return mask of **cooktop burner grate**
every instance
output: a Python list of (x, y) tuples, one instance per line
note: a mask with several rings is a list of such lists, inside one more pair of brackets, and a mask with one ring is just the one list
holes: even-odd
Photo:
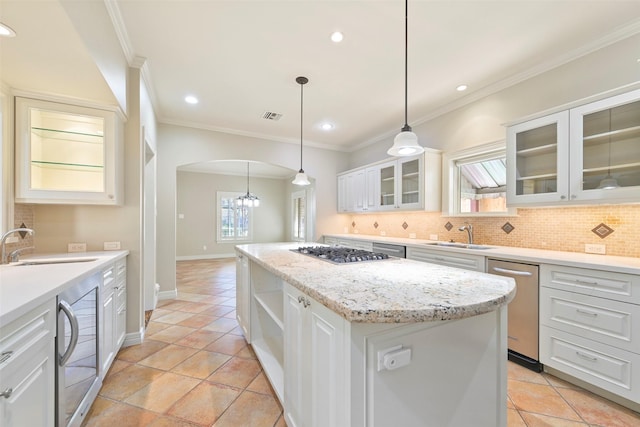
[(338, 264), (368, 261), (373, 261), (389, 259), (387, 254), (380, 253), (359, 249), (348, 248), (339, 246), (315, 246), (313, 247), (300, 247), (297, 249), (292, 249), (292, 251), (311, 256)]

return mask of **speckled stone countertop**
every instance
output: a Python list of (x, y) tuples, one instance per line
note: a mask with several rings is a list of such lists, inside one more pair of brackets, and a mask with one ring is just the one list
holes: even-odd
[(291, 251), (301, 246), (308, 246), (317, 244), (281, 243), (238, 245), (235, 250), (247, 256), (256, 263), (318, 301), (349, 321), (367, 323), (401, 323), (459, 319), (487, 313), (509, 303), (515, 295), (515, 281), (511, 278), (503, 277), (403, 259), (394, 259), (343, 264), (335, 264)]

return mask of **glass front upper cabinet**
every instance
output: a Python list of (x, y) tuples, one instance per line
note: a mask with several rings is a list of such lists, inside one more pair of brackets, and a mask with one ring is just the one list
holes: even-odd
[(522, 204), (546, 202), (550, 203), (568, 200), (568, 178), (567, 174), (568, 160), (568, 133), (569, 115), (566, 111), (546, 116), (509, 127), (507, 131), (507, 203), (515, 205)]
[(380, 166), (379, 180), (380, 196), (380, 209), (392, 209), (396, 207), (396, 169), (397, 165), (396, 161), (391, 163)]
[(616, 203), (640, 201), (640, 90), (634, 90), (623, 94), (606, 98), (543, 117), (511, 126), (507, 131), (507, 170), (508, 174), (507, 203), (512, 206), (571, 203)]
[(16, 180), (16, 201), (28, 203), (118, 204), (120, 200), (118, 165), (116, 161), (118, 150), (115, 112), (19, 97), (16, 100)]
[(580, 200), (640, 201), (640, 90), (631, 92), (578, 107), (570, 110), (572, 161), (574, 165), (571, 169), (571, 194)]

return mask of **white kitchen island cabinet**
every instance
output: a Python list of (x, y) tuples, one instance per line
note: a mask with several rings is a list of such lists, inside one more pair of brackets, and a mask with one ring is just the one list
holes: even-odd
[(338, 265), (295, 252), (296, 243), (239, 245), (236, 254), (249, 259), (249, 289), (251, 312), (249, 341), (282, 403), (287, 424), (296, 427), (333, 426), (337, 427), (432, 426), (506, 426), (507, 353), (506, 332), (506, 307), (515, 294), (515, 285), (512, 279), (402, 259), (394, 259)]

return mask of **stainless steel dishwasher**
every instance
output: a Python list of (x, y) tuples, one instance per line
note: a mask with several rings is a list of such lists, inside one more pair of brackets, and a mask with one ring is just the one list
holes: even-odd
[(537, 265), (497, 259), (489, 259), (487, 265), (487, 273), (515, 278), (517, 288), (515, 298), (508, 306), (508, 359), (537, 372), (543, 370), (539, 360), (539, 266)]

